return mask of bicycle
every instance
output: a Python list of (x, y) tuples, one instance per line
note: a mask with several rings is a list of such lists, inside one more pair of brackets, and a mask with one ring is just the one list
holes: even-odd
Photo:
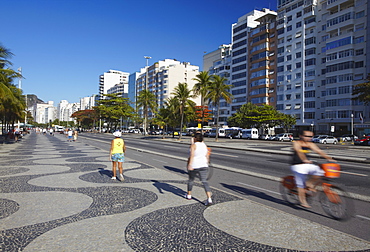
[[(350, 217), (350, 209), (352, 206), (351, 201), (347, 192), (338, 186), (331, 183), (330, 180), (334, 178), (338, 178), (340, 175), (340, 165), (336, 163), (326, 163), (324, 164), (318, 164), (320, 168), (324, 170), (324, 175), (319, 181), (317, 185), (319, 190), (315, 191), (311, 191), (306, 188), (306, 198), (309, 203), (312, 201), (316, 194), (319, 194), (319, 201), (325, 213), (337, 220), (344, 220)], [(280, 192), (284, 200), (291, 205), (295, 205), (299, 204), (298, 192), (294, 176), (286, 176), (282, 178), (280, 185)]]

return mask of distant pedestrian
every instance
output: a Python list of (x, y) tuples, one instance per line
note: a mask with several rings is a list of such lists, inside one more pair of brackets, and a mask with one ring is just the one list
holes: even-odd
[(69, 129), (67, 134), (68, 138), (67, 142), (68, 140), (68, 142), (72, 142), (73, 137), (73, 133), (72, 129)]
[(73, 141), (75, 141), (76, 143), (78, 136), (78, 131), (76, 130), (74, 130), (73, 135)]
[(112, 176), (112, 180), (116, 180), (116, 174), (117, 164), (118, 166), (120, 179), (123, 183), (124, 179), (123, 174), (123, 167), (122, 167), (124, 160), (124, 156), (126, 149), (125, 143), (124, 142), (122, 138), (121, 140), (121, 132), (117, 131), (113, 133), (115, 139), (113, 139), (111, 143), (110, 154), (110, 159), (112, 162), (112, 172), (113, 172)]
[(204, 187), (207, 196), (207, 200), (206, 205), (208, 206), (213, 204), (211, 197), (211, 191), (207, 180), (208, 170), (209, 157), (210, 153), (206, 145), (203, 141), (203, 135), (200, 133), (196, 133), (194, 137), (194, 144), (191, 144), (190, 150), (190, 154), (187, 166), (189, 179), (188, 182), (188, 191), (186, 197), (189, 201), (192, 197), (191, 194), (194, 180), (197, 174), (199, 174), (200, 179)]
[(50, 135), (53, 136), (54, 136), (54, 133), (52, 128), (50, 128), (49, 131)]

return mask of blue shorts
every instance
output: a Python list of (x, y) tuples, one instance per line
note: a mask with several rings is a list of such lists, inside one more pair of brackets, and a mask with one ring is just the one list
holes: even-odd
[(124, 153), (116, 153), (112, 154), (111, 158), (113, 162), (124, 162)]

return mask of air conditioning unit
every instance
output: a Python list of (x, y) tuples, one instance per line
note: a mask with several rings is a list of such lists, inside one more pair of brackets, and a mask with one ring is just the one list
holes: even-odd
[(290, 83), (290, 80), (287, 80), (288, 83)]

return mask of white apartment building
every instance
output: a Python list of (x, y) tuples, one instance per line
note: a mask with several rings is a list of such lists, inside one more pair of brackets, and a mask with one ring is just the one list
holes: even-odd
[(294, 115), (297, 119), (297, 127), (313, 129), (319, 133), (328, 133), (336, 135), (351, 133), (356, 124), (360, 125), (360, 115), (364, 118), (369, 118), (369, 107), (353, 99), (352, 90), (354, 85), (364, 82), (369, 69), (366, 58), (366, 51), (369, 46), (367, 42), (369, 37), (367, 29), (369, 22), (367, 18), (368, 2), (364, 0), (285, 0), (278, 0), (277, 32), (278, 37), (277, 62), (277, 109), (287, 114)]
[(108, 90), (112, 88), (116, 85), (123, 85), (123, 89), (119, 89), (120, 91), (124, 91), (122, 93), (126, 94), (126, 98), (127, 97), (128, 91), (128, 81), (129, 73), (124, 72), (116, 70), (108, 70), (110, 71), (106, 72), (99, 77), (99, 95), (100, 99), (104, 98), (103, 94), (108, 94)]
[[(231, 52), (232, 48), (231, 44), (221, 44), (218, 49), (204, 55), (203, 58), (203, 67), (204, 71), (208, 71), (210, 75), (218, 75), (227, 78), (228, 80), (225, 84), (231, 84), (229, 79), (231, 72)], [(220, 99), (219, 125), (227, 125), (227, 119), (230, 115), (231, 108), (231, 104), (226, 103), (224, 99)], [(210, 104), (209, 108), (212, 112), (214, 117), (216, 114), (216, 108), (212, 107), (212, 104)], [(211, 121), (213, 122), (209, 122), (209, 124), (214, 124), (215, 120)]]
[[(237, 23), (232, 24), (232, 53), (231, 76), (231, 83), (232, 87), (231, 92), (234, 97), (231, 107), (231, 114), (233, 114), (244, 104), (248, 103), (249, 83), (249, 69), (248, 69), (250, 58), (250, 53), (251, 47), (248, 43), (249, 37), (254, 34), (250, 33), (253, 28), (257, 27), (260, 23), (258, 19), (267, 14), (276, 14), (268, 9), (262, 9), (262, 11), (254, 10), (246, 14), (239, 18)], [(261, 58), (266, 58), (265, 52), (265, 48), (261, 47), (261, 48), (257, 50), (261, 50), (262, 54)], [(265, 70), (265, 76), (268, 77), (268, 72), (269, 71)]]
[(34, 118), (37, 123), (48, 123), (51, 121), (55, 120), (56, 117), (54, 103), (53, 101), (48, 101), (48, 103), (39, 103), (35, 104), (32, 110), (31, 110), (33, 114), (32, 114)]
[[(138, 95), (142, 90), (147, 89), (156, 95), (157, 103), (159, 108), (164, 106), (164, 102), (170, 97), (174, 95), (172, 95), (176, 86), (180, 83), (187, 83), (189, 89), (192, 89), (196, 81), (193, 80), (199, 72), (199, 66), (194, 66), (187, 62), (181, 62), (176, 60), (170, 59), (164, 59), (166, 60), (159, 61), (150, 66), (141, 69), (140, 73), (136, 81), (136, 90)], [(200, 97), (191, 99), (198, 105), (200, 105)], [(149, 117), (153, 116), (149, 112)], [(139, 109), (139, 115), (141, 112)]]
[(80, 110), (80, 104), (78, 103), (70, 103), (66, 100), (61, 100), (57, 108), (57, 118), (61, 121), (73, 121), (73, 118), (71, 118), (71, 115), (75, 112), (79, 110)]
[(79, 103), (80, 110), (91, 110), (95, 105), (96, 107), (96, 103), (97, 95), (93, 95), (89, 97), (86, 97), (80, 98), (80, 105)]

